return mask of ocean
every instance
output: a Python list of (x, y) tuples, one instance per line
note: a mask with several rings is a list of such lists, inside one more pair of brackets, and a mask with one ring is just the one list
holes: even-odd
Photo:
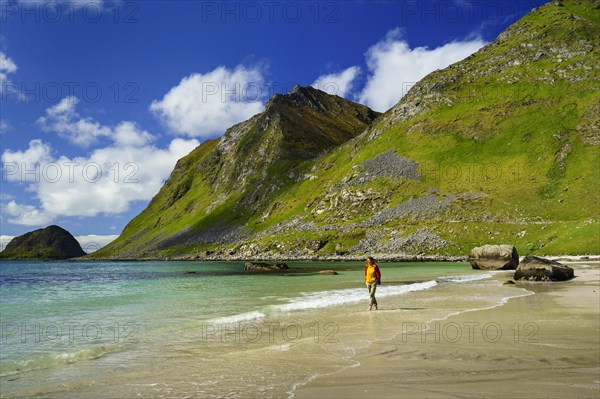
[[(426, 330), (429, 323), (463, 312), (500, 306), (510, 297), (527, 295), (527, 291), (504, 285), (493, 277), (496, 272), (474, 270), (466, 263), (380, 263), (383, 284), (377, 290), (380, 311), (368, 311), (368, 293), (363, 281), (362, 262), (319, 263), (311, 262), (290, 262), (290, 267), (307, 271), (270, 274), (254, 274), (243, 271), (242, 262), (49, 262), (3, 261), (0, 265), (0, 397), (74, 397), (215, 397), (293, 397), (295, 389), (319, 375), (333, 373), (357, 364), (353, 356), (377, 341), (389, 339), (402, 333)], [(321, 275), (318, 270), (335, 269), (339, 275)], [(443, 339), (444, 331), (432, 331)]]

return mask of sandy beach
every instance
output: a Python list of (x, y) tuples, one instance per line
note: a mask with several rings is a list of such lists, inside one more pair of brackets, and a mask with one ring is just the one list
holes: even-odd
[[(460, 313), (440, 320), (421, 320), (414, 314), (404, 320), (400, 315), (395, 319), (401, 333), (391, 340), (377, 341), (356, 354), (357, 365), (340, 372), (316, 378), (295, 390), (295, 398), (510, 398), (600, 398), (600, 271), (598, 262), (588, 262), (584, 265), (574, 264), (576, 278), (570, 281), (549, 283), (517, 282), (515, 290), (527, 289), (528, 293), (509, 300), (503, 305), (488, 309)], [(498, 272), (493, 278), (503, 281), (511, 279), (513, 272)]]

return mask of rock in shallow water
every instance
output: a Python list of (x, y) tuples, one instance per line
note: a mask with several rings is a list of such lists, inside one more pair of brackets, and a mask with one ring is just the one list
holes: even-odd
[(246, 262), (243, 267), (244, 267), (244, 270), (249, 271), (272, 271), (285, 270), (289, 268), (286, 263), (281, 263), (273, 265), (271, 264), (266, 263)]
[(338, 273), (336, 271), (332, 270), (323, 270), (319, 271), (319, 274), (328, 275), (338, 275)]

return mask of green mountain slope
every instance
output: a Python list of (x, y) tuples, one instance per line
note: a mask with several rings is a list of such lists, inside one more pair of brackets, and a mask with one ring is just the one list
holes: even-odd
[[(287, 102), (288, 118), (274, 118), (268, 111), (229, 130), (219, 142), (206, 142), (180, 162), (167, 183), (145, 211), (130, 223), (119, 240), (99, 253), (105, 256), (154, 256), (184, 254), (248, 258), (302, 257), (333, 254), (336, 250), (359, 256), (365, 253), (413, 253), (464, 255), (474, 246), (489, 243), (513, 243), (521, 254), (600, 254), (600, 1), (567, 0), (538, 8), (507, 29), (496, 40), (472, 56), (419, 81), (398, 104), (375, 120), (363, 133), (354, 138), (333, 134), (337, 126), (356, 133), (369, 118), (350, 118), (351, 113), (338, 113), (324, 131), (328, 139), (324, 145), (310, 146), (318, 139), (306, 135), (296, 136), (303, 129), (294, 129), (295, 124), (305, 122), (320, 126), (314, 106)], [(270, 163), (259, 150), (264, 147), (278, 160)], [(242, 133), (268, 125), (264, 135)], [(221, 154), (216, 149), (230, 146), (237, 149)], [(302, 113), (311, 110), (309, 119)]]
[(108, 247), (94, 255), (126, 257), (154, 256), (161, 251), (169, 252), (174, 247), (179, 251), (197, 250), (197, 244), (217, 245), (234, 243), (250, 235), (246, 225), (249, 221), (268, 210), (274, 196), (296, 181), (298, 170), (302, 170), (302, 165), (362, 133), (379, 114), (362, 105), (307, 87), (296, 86), (287, 95), (275, 95), (267, 104), (263, 112), (227, 130), (222, 139), (205, 142), (178, 162), (167, 182), (145, 210), (128, 224), (119, 238)]

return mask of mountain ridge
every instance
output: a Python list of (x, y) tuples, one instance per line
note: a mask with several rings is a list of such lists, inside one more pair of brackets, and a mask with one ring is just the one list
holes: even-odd
[[(289, 163), (282, 140), (277, 141), (275, 158), (284, 162), (256, 163), (249, 152), (242, 151), (244, 137), (260, 138), (246, 133), (263, 125), (266, 131), (281, 122), (276, 112), (262, 125), (256, 123), (258, 115), (231, 128), (219, 141), (204, 143), (183, 160), (188, 172), (176, 168), (158, 196), (164, 196), (179, 184), (185, 194), (172, 201), (186, 211), (168, 216), (185, 219), (160, 232), (149, 225), (164, 216), (150, 205), (113, 245), (100, 252), (101, 256), (165, 257), (182, 255), (215, 258), (303, 258), (340, 253), (354, 254), (385, 253), (464, 255), (474, 246), (492, 241), (515, 244), (521, 254), (600, 254), (598, 145), (600, 96), (599, 46), (600, 30), (600, 1), (565, 0), (560, 6), (552, 2), (531, 12), (501, 33), (499, 38), (464, 60), (430, 74), (411, 88), (405, 97), (383, 115), (371, 115), (371, 124), (358, 123), (356, 114), (350, 126), (365, 128), (323, 150), (291, 140), (299, 151)], [(285, 97), (275, 96), (266, 104), (276, 110), (282, 103), (291, 102), (294, 116), (304, 113), (318, 125), (319, 100), (332, 108), (337, 101), (312, 89), (296, 87)], [(193, 224), (189, 216), (199, 213), (187, 196), (193, 184), (197, 201), (206, 202), (216, 186), (221, 197), (204, 207), (205, 217)], [(236, 157), (209, 159), (213, 147), (238, 148)], [(204, 183), (190, 170), (201, 158)], [(297, 119), (283, 117), (285, 127), (295, 126)], [(239, 177), (244, 190), (237, 190), (232, 176)], [(284, 136), (283, 129), (269, 131)], [(291, 138), (298, 130), (289, 129)], [(163, 207), (170, 202), (161, 198)]]
[[(129, 223), (124, 230), (125, 235), (135, 230), (132, 240), (127, 240), (125, 246), (148, 233), (152, 236), (138, 251), (162, 250), (173, 245), (189, 245), (198, 241), (230, 243), (248, 235), (240, 228), (247, 219), (265, 207), (265, 198), (295, 179), (295, 168), (354, 137), (365, 129), (379, 114), (367, 107), (336, 96), (332, 96), (313, 88), (296, 85), (287, 95), (276, 95), (267, 102), (264, 111), (228, 129), (220, 139), (205, 142), (179, 161), (163, 188), (151, 201), (147, 209)], [(187, 199), (187, 204), (183, 210), (174, 214), (177, 219), (185, 212), (198, 214), (197, 220), (165, 233), (157, 231), (167, 224), (159, 214)], [(148, 213), (155, 222), (150, 226), (143, 221)], [(140, 224), (147, 225), (139, 229)]]

